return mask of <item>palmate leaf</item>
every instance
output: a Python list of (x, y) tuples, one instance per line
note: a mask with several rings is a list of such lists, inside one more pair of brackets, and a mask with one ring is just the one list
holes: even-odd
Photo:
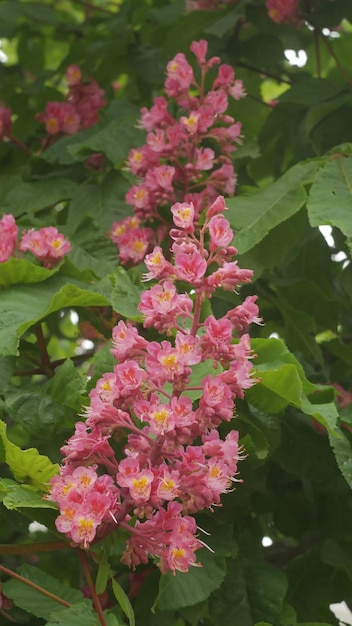
[(10, 441), (6, 435), (6, 426), (4, 422), (0, 420), (0, 435), (5, 451), (5, 461), (8, 465), (13, 473), (15, 478), (20, 482), (25, 482), (43, 491), (50, 480), (59, 470), (59, 466), (52, 463), (48, 457), (39, 454), (38, 450), (34, 448), (23, 450)]

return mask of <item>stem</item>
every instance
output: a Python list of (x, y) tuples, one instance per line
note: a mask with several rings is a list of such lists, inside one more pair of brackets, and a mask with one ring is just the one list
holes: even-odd
[(341, 168), (343, 175), (345, 179), (346, 185), (350, 194), (352, 194), (352, 185), (350, 180), (349, 179), (341, 157), (341, 155), (338, 155), (337, 159)]
[(28, 554), (59, 550), (68, 549), (70, 545), (65, 541), (59, 541), (44, 542), (20, 545), (4, 544), (0, 544), (0, 555), (9, 554)]
[(0, 566), (0, 571), (16, 579), (30, 587), (62, 605), (68, 608), (72, 607), (70, 603), (43, 588), (27, 579), (21, 576), (9, 569), (1, 565)]
[[(37, 367), (39, 368), (34, 368), (30, 370), (18, 370), (14, 372), (14, 376), (23, 376), (39, 374), (44, 374), (46, 373), (42, 367)], [(73, 362), (78, 364), (86, 360), (95, 354), (95, 350), (94, 349), (86, 352), (86, 353), (69, 357)], [(54, 369), (59, 366), (66, 362), (67, 358), (62, 358), (51, 362), (51, 368)]]
[(292, 84), (290, 80), (285, 79), (279, 76), (266, 71), (246, 63), (242, 62), (238, 62), (236, 67), (242, 67), (249, 70), (262, 75), (272, 78), (277, 81), (283, 83), (290, 85)]
[(334, 51), (332, 46), (327, 37), (320, 31), (319, 34), (322, 40), (328, 51), (334, 60), (336, 64), (337, 67), (342, 75), (349, 84), (352, 85), (352, 79), (348, 73), (338, 59)]
[(202, 301), (202, 291), (197, 291), (196, 298), (196, 302), (194, 311), (194, 315), (193, 322), (190, 334), (194, 337), (196, 336), (197, 331), (199, 327), (199, 322), (201, 309)]
[(316, 54), (317, 77), (321, 79), (321, 60), (320, 56), (319, 35), (319, 30), (315, 28), (314, 31), (315, 55)]
[(11, 135), (7, 135), (10, 141), (16, 145), (29, 156), (32, 156), (32, 154), (29, 148), (22, 142), (17, 138), (10, 134)]
[(54, 376), (54, 372), (53, 367), (50, 361), (49, 355), (48, 355), (46, 343), (41, 324), (39, 324), (35, 329), (35, 334), (37, 338), (38, 345), (40, 353), (42, 367), (45, 374), (50, 378)]
[(87, 582), (91, 596), (93, 604), (100, 621), (101, 626), (107, 626), (107, 622), (106, 622), (100, 602), (99, 598), (96, 592), (89, 568), (86, 556), (83, 550), (79, 548), (77, 550)]
[(9, 621), (14, 623), (18, 623), (16, 619), (15, 619), (6, 612), (5, 610), (1, 609), (0, 610), (0, 615), (2, 615)]

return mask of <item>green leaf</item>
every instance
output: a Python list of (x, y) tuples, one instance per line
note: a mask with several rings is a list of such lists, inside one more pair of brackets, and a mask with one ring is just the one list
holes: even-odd
[(120, 606), (123, 611), (127, 617), (129, 621), (130, 626), (135, 626), (135, 619), (133, 609), (131, 605), (130, 601), (127, 595), (121, 586), (113, 576), (111, 580), (112, 582), (112, 587), (114, 595)]
[(212, 24), (205, 29), (205, 33), (221, 38), (225, 36), (228, 32), (233, 30), (238, 21), (244, 16), (246, 2), (241, 1), (233, 11), (228, 12), (219, 19), (215, 20)]
[(337, 433), (329, 433), (329, 437), (331, 446), (335, 456), (337, 464), (342, 474), (346, 480), (349, 486), (352, 488), (352, 447), (350, 442), (342, 431), (338, 429)]
[[(45, 626), (83, 626), (97, 626), (97, 615), (90, 605), (88, 601), (82, 601), (74, 604), (68, 608), (62, 607), (62, 610), (52, 610), (47, 621)], [(118, 623), (114, 623), (118, 626)]]
[(60, 367), (56, 368), (55, 375), (42, 385), (24, 384), (19, 388), (9, 386), (6, 390), (5, 405), (14, 422), (22, 425), (25, 430), (33, 436), (39, 439), (48, 439), (68, 428), (72, 429), (82, 404), (82, 394), (85, 388), (83, 378), (75, 368), (71, 360), (67, 359)]
[(153, 608), (162, 611), (170, 611), (197, 604), (209, 597), (210, 593), (219, 587), (224, 579), (226, 570), (225, 559), (211, 554), (203, 548), (198, 554), (203, 567), (193, 567), (186, 573), (177, 572), (173, 576), (170, 572), (160, 578), (159, 593)]
[(5, 459), (16, 479), (20, 482), (27, 482), (35, 487), (44, 491), (46, 486), (54, 475), (58, 473), (59, 469), (59, 465), (51, 463), (48, 457), (39, 454), (38, 450), (33, 448), (22, 450), (17, 446), (8, 440), (6, 433), (6, 426), (4, 422), (0, 420), (0, 434), (5, 450)]
[(10, 479), (0, 479), (0, 497), (5, 507), (10, 510), (24, 508), (31, 508), (35, 509), (40, 508), (46, 508), (57, 509), (57, 505), (43, 498), (44, 493), (39, 491), (28, 485), (21, 485)]
[(104, 563), (100, 563), (99, 566), (96, 578), (96, 582), (95, 587), (97, 595), (98, 594), (103, 593), (106, 589), (109, 576), (109, 567)]
[[(76, 306), (105, 306), (111, 304), (105, 296), (96, 292), (100, 288), (100, 284), (89, 286), (82, 283), (78, 285), (67, 282), (67, 278), (57, 275), (41, 283), (30, 285), (18, 285), (12, 286), (2, 293), (0, 303), (0, 355), (5, 355), (17, 354), (17, 349), (20, 338), (26, 330), (49, 314), (62, 308)], [(22, 307), (25, 301), (26, 306)]]
[(210, 613), (213, 621), (217, 624), (225, 623), (238, 624), (242, 626), (252, 626), (258, 620), (266, 621), (271, 625), (278, 625), (287, 589), (286, 577), (282, 572), (270, 565), (261, 561), (242, 561), (238, 560), (229, 560), (227, 574), (223, 584), (220, 589), (210, 600)]
[(4, 209), (10, 209), (14, 216), (18, 216), (24, 213), (35, 213), (47, 207), (53, 206), (59, 202), (65, 200), (70, 199), (73, 195), (78, 185), (69, 179), (57, 177), (30, 183), (25, 182), (13, 188), (7, 195), (4, 201)]
[(226, 203), (229, 209), (229, 219), (235, 231), (235, 244), (241, 254), (249, 250), (261, 241), (272, 229), (292, 216), (300, 210), (306, 199), (306, 192), (303, 185), (310, 183), (318, 164), (311, 162), (297, 164), (289, 170), (276, 182), (258, 193), (247, 197), (243, 196), (227, 199)]
[(45, 280), (50, 277), (58, 271), (59, 266), (51, 270), (45, 268), (27, 260), (15, 258), (11, 257), (8, 261), (0, 264), (0, 287), (7, 287), (14, 284), (23, 283), (38, 283)]
[(315, 178), (309, 194), (307, 205), (309, 219), (311, 226), (317, 226), (325, 224), (337, 227), (349, 238), (352, 238), (352, 222), (351, 218), (352, 206), (352, 158), (339, 155), (334, 159), (330, 160), (323, 168), (321, 168)]
[(111, 303), (115, 311), (128, 319), (141, 322), (143, 318), (137, 307), (140, 302), (140, 297), (143, 290), (135, 285), (132, 281), (127, 271), (123, 268), (119, 267), (112, 277), (113, 281), (113, 287), (111, 293)]
[(304, 105), (314, 105), (329, 100), (341, 92), (341, 87), (338, 85), (325, 79), (307, 76), (307, 77), (302, 78), (295, 84), (294, 84), (280, 96), (280, 102), (285, 102)]
[(276, 413), (280, 412), (288, 405), (300, 406), (300, 400), (302, 392), (302, 384), (295, 365), (288, 364), (281, 367), (262, 372), (260, 372), (260, 382), (247, 392), (247, 399), (256, 406), (262, 410), (272, 413)]
[[(13, 600), (15, 605), (27, 611), (32, 614), (45, 619), (50, 619), (51, 613), (64, 611), (65, 607), (54, 600), (50, 598), (20, 581), (12, 579), (3, 584), (3, 590), (4, 594)], [(24, 578), (29, 580), (58, 597), (70, 603), (74, 603), (79, 602), (85, 605), (88, 616), (91, 606), (90, 601), (83, 599), (83, 595), (79, 590), (71, 588), (45, 572), (35, 567), (25, 564), (18, 568), (17, 573)]]

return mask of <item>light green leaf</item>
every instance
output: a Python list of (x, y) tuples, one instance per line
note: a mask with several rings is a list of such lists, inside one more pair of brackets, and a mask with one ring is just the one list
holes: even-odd
[(52, 502), (43, 498), (44, 493), (39, 491), (28, 485), (21, 485), (10, 479), (0, 479), (0, 498), (6, 508), (10, 510), (24, 508), (31, 508), (35, 509), (40, 508), (46, 508), (57, 509), (57, 505)]
[(59, 266), (51, 270), (45, 268), (27, 260), (15, 258), (12, 257), (6, 262), (0, 264), (0, 287), (7, 287), (14, 284), (23, 283), (37, 283), (43, 281), (52, 276), (58, 271)]
[(129, 621), (130, 626), (135, 626), (135, 618), (132, 606), (129, 599), (127, 595), (121, 586), (114, 577), (111, 577), (113, 593), (121, 608), (127, 617)]
[(349, 238), (352, 238), (352, 159), (338, 154), (335, 158), (330, 160), (318, 173), (315, 178), (309, 194), (307, 205), (309, 219), (311, 226), (319, 226), (325, 224), (337, 227)]
[(235, 238), (234, 242), (240, 253), (248, 251), (261, 241), (272, 229), (298, 212), (305, 202), (307, 196), (304, 185), (311, 181), (318, 165), (314, 162), (298, 163), (289, 170), (276, 182), (258, 193), (247, 197), (243, 196), (227, 199), (226, 203), (229, 209), (228, 216), (235, 233)]
[(13, 473), (15, 478), (20, 482), (27, 482), (35, 487), (44, 491), (46, 486), (54, 475), (58, 473), (59, 469), (58, 465), (51, 462), (48, 457), (39, 454), (38, 450), (33, 448), (22, 450), (17, 446), (8, 440), (6, 433), (6, 426), (4, 422), (0, 420), (0, 434), (5, 450), (5, 460)]

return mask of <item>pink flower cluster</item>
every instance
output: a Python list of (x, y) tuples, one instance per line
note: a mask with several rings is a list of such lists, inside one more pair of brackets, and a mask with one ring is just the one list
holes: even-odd
[(11, 119), (11, 109), (4, 107), (5, 106), (0, 106), (0, 140), (11, 135), (12, 124)]
[[(232, 258), (237, 250), (231, 245), (233, 233), (223, 213), (226, 208), (224, 198), (220, 195), (206, 212), (204, 224), (198, 228), (195, 221), (196, 211), (192, 202), (174, 204), (171, 209), (174, 225), (170, 233), (172, 241), (172, 260), (165, 259), (162, 248), (158, 246), (144, 259), (147, 269), (145, 279), (158, 281), (142, 294), (139, 307), (144, 319), (143, 328), (152, 328), (163, 335), (160, 341), (148, 341), (137, 327), (121, 320), (113, 329), (111, 351), (117, 362), (112, 372), (106, 372), (91, 391), (86, 421), (77, 423), (75, 433), (61, 450), (65, 456), (60, 474), (52, 480), (50, 497), (61, 508), (56, 527), (75, 543), (85, 548), (93, 541), (121, 527), (131, 534), (121, 560), (131, 567), (147, 562), (150, 555), (156, 559), (162, 572), (179, 570), (184, 572), (196, 562), (196, 551), (203, 546), (193, 513), (219, 504), (221, 495), (233, 489), (239, 457), (238, 432), (232, 429), (222, 440), (217, 428), (234, 417), (236, 398), (243, 398), (245, 390), (253, 385), (250, 342), (247, 332), (251, 322), (260, 322), (254, 295), (218, 319), (211, 315), (201, 323), (202, 304), (219, 288), (232, 291), (241, 283), (251, 281), (252, 271), (240, 268)], [(116, 459), (112, 441), (119, 441), (125, 432), (127, 436), (123, 459)], [(183, 293), (177, 290), (181, 280), (186, 289)]]
[(44, 112), (36, 115), (37, 120), (45, 124), (46, 131), (51, 137), (60, 134), (66, 134), (71, 135), (90, 127), (98, 122), (98, 112), (101, 107), (105, 106), (106, 102), (103, 89), (101, 89), (96, 81), (92, 79), (87, 84), (83, 82), (80, 69), (77, 65), (70, 65), (66, 72), (66, 79), (69, 89), (64, 102), (48, 102)]
[[(209, 91), (205, 91), (205, 81), (209, 72), (221, 62), (217, 56), (207, 60), (207, 41), (192, 42), (191, 49), (198, 66), (199, 79), (196, 80), (193, 70), (183, 53), (178, 53), (167, 65), (165, 92), (167, 97), (157, 96), (150, 110), (142, 107), (140, 124), (147, 131), (146, 144), (130, 151), (127, 162), (128, 168), (139, 180), (126, 194), (126, 202), (134, 207), (135, 218), (113, 223), (109, 236), (118, 246), (120, 259), (122, 263), (142, 261), (149, 246), (162, 241), (170, 226), (159, 210), (175, 202), (193, 202), (196, 216), (220, 194), (230, 196), (234, 194), (236, 178), (230, 154), (236, 149), (235, 144), (241, 142), (241, 124), (225, 113), (228, 107), (228, 97), (238, 100), (245, 95), (241, 80), (236, 80), (232, 66), (220, 64)], [(156, 235), (149, 229), (143, 226), (143, 222), (155, 220), (164, 225)], [(179, 110), (176, 116), (172, 115), (169, 108), (175, 109), (175, 104)]]
[(299, 0), (266, 0), (266, 6), (268, 14), (271, 19), (278, 24), (281, 23), (287, 23), (296, 21), (298, 17), (299, 11)]
[[(71, 247), (70, 242), (56, 228), (51, 226), (35, 230), (23, 231), (19, 245), (20, 254), (28, 251), (32, 253), (37, 259), (41, 261), (46, 268), (53, 268), (69, 251)], [(8, 261), (10, 257), (16, 255), (18, 228), (16, 224), (15, 219), (12, 214), (5, 214), (0, 221), (0, 263)]]

